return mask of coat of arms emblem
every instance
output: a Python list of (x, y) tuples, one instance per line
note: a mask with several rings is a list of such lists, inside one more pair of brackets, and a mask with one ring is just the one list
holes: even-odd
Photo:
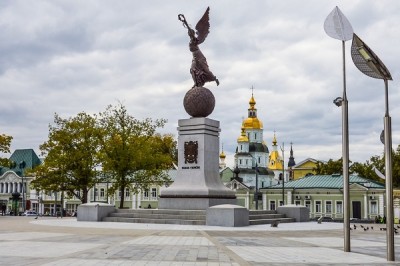
[(196, 163), (197, 165), (198, 147), (198, 143), (199, 142), (195, 141), (184, 142), (184, 152), (185, 164), (188, 163)]

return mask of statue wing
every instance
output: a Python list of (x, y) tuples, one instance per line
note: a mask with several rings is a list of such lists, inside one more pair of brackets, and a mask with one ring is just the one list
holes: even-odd
[(203, 43), (206, 38), (208, 35), (210, 26), (209, 19), (209, 12), (210, 8), (208, 7), (203, 16), (199, 21), (196, 26), (196, 30), (198, 42), (198, 44)]

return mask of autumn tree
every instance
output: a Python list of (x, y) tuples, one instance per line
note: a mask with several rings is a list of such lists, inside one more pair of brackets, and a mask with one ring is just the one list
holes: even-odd
[(34, 170), (36, 177), (32, 182), (33, 187), (39, 190), (54, 191), (66, 191), (69, 196), (73, 195), (80, 199), (82, 203), (87, 203), (89, 189), (93, 187), (97, 181), (98, 172), (96, 169), (99, 165), (98, 153), (99, 151), (99, 132), (96, 121), (96, 117), (82, 112), (76, 116), (65, 119), (61, 118), (58, 114), (55, 114), (54, 121), (54, 125), (49, 125), (49, 136), (47, 141), (40, 146), (40, 150), (45, 158), (43, 164), (38, 167)]
[(150, 184), (163, 184), (170, 180), (165, 170), (172, 166), (174, 151), (175, 153), (176, 145), (171, 135), (163, 135), (156, 134), (156, 129), (164, 126), (166, 121), (162, 119), (153, 120), (149, 118), (143, 120), (139, 120), (128, 114), (127, 109), (121, 103), (117, 106), (108, 106), (105, 112), (101, 113), (99, 117), (99, 128), (101, 128), (101, 156), (102, 168), (105, 173), (112, 178), (113, 182), (109, 193), (120, 192), (120, 208), (124, 207), (125, 189), (130, 189), (136, 193), (140, 190), (148, 189)]
[[(0, 153), (10, 153), (10, 148), (11, 142), (13, 138), (4, 134), (0, 134)], [(9, 167), (10, 165), (10, 161), (6, 158), (0, 158), (0, 166)]]

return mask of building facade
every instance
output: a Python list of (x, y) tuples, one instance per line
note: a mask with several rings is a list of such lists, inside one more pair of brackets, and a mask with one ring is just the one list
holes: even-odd
[[(343, 219), (343, 175), (310, 175), (285, 183), (284, 186), (280, 184), (267, 188), (261, 189), (263, 197), (263, 206), (265, 210), (275, 210), (277, 206), (290, 204), (301, 205), (308, 207), (310, 211), (310, 218), (325, 217), (330, 217), (336, 219)], [(350, 217), (357, 219), (375, 219), (378, 215), (383, 217), (385, 212), (384, 208), (385, 190), (384, 184), (369, 180), (356, 175), (350, 175)]]

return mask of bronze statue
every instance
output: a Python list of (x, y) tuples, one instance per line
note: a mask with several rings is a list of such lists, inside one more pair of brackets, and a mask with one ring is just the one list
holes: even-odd
[(195, 27), (197, 36), (196, 38), (195, 34), (195, 30), (191, 29), (186, 20), (183, 14), (178, 14), (178, 19), (183, 23), (184, 27), (188, 29), (188, 34), (190, 38), (189, 48), (192, 53), (193, 57), (190, 72), (194, 81), (193, 87), (201, 87), (207, 82), (215, 81), (218, 87), (219, 81), (209, 69), (205, 56), (203, 55), (198, 46), (199, 44), (203, 43), (207, 36), (209, 32), (210, 25), (209, 20), (209, 12), (210, 8), (208, 7), (203, 16), (199, 21)]

